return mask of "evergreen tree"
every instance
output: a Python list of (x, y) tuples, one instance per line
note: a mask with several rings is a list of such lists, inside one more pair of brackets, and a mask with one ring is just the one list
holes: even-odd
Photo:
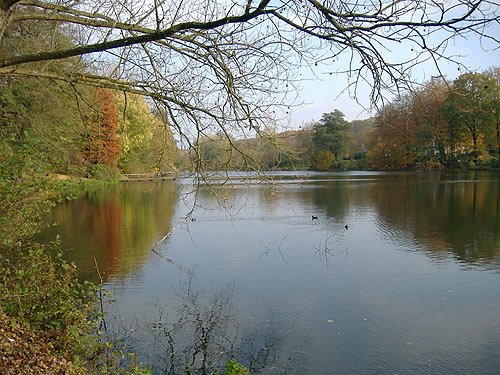
[(314, 127), (313, 145), (316, 151), (329, 151), (334, 155), (336, 159), (342, 158), (346, 155), (348, 148), (348, 131), (349, 123), (344, 119), (344, 115), (341, 111), (336, 109), (334, 112), (323, 114), (321, 120)]

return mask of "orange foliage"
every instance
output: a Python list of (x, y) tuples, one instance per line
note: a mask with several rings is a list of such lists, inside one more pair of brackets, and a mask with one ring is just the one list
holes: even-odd
[(377, 169), (404, 169), (413, 165), (417, 156), (416, 152), (417, 128), (415, 124), (415, 117), (411, 110), (411, 96), (404, 96), (389, 104), (380, 111), (376, 119), (376, 126), (372, 134), (373, 148), (369, 151), (368, 156), (373, 167)]
[(97, 88), (96, 93), (96, 114), (92, 118), (89, 125), (88, 142), (85, 152), (86, 160), (92, 164), (104, 164), (112, 168), (116, 168), (121, 149), (119, 139), (117, 134), (118, 126), (118, 111), (115, 98), (111, 90), (103, 88)]

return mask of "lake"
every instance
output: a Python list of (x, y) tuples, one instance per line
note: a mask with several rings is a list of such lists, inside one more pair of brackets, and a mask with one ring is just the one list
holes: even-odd
[(60, 234), (68, 259), (80, 266), (81, 278), (96, 281), (100, 272), (113, 301), (106, 303), (106, 329), (121, 340), (157, 373), (180, 374), (188, 367), (191, 374), (204, 374), (223, 367), (228, 359), (235, 358), (257, 374), (498, 374), (500, 370), (500, 172), (434, 172), (416, 173), (348, 172), (342, 173), (276, 172), (261, 179), (251, 174), (218, 174), (194, 187), (191, 180), (124, 183), (57, 205), (49, 220), (56, 223), (42, 235), (47, 240)]

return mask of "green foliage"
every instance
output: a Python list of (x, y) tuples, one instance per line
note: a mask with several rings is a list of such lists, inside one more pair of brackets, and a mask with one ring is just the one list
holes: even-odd
[[(119, 182), (117, 179), (100, 179), (92, 178), (94, 179), (78, 178), (67, 178), (69, 179), (55, 180), (53, 182), (52, 187), (54, 199), (58, 202), (74, 200), (83, 193), (88, 193), (104, 187), (108, 187)], [(112, 174), (112, 178), (116, 178), (116, 174)]]
[(97, 347), (99, 350), (99, 357), (90, 362), (87, 363), (88, 372), (92, 374), (109, 375), (149, 375), (153, 374), (152, 370), (146, 365), (142, 363), (138, 363), (135, 353), (129, 351), (125, 346), (120, 344), (120, 342), (111, 340), (109, 341), (104, 340), (100, 342), (96, 342)]
[(30, 143), (19, 145), (9, 141), (0, 139), (0, 250), (14, 246), (19, 246), (37, 232), (41, 225), (41, 218), (51, 205), (48, 201), (41, 199), (35, 199), (46, 195), (50, 185), (50, 179), (43, 172), (44, 163), (34, 153)]
[(120, 115), (118, 119), (119, 123), (119, 134), (122, 150), (119, 161), (119, 167), (122, 172), (127, 173), (138, 173), (146, 171), (164, 171), (173, 169), (178, 157), (178, 151), (170, 129), (161, 119), (159, 115), (154, 115), (144, 97), (130, 94), (124, 95), (117, 94), (118, 107)]
[(315, 153), (314, 158), (314, 166), (316, 170), (320, 171), (324, 171), (329, 170), (332, 166), (335, 158), (334, 155), (331, 151), (325, 150), (320, 150)]
[(58, 350), (69, 350), (81, 355), (87, 350), (88, 336), (92, 336), (94, 325), (89, 319), (90, 315), (94, 313), (95, 289), (93, 285), (86, 283), (80, 284), (76, 278), (76, 267), (63, 260), (58, 243), (43, 246), (35, 243), (31, 243), (22, 248), (15, 249), (15, 254), (9, 253), (4, 249), (1, 263), (0, 280), (0, 298), (2, 310), (8, 315), (14, 318), (23, 325), (33, 329), (54, 332), (54, 341)]
[[(43, 135), (44, 124), (37, 122), (39, 118), (34, 106), (29, 107), (33, 113), (24, 116), (23, 108), (5, 98), (17, 89), (15, 84), (9, 92), (3, 91), (0, 110), (13, 115), (0, 118), (0, 297), (0, 309), (22, 326), (48, 336), (51, 344), (48, 350), (59, 353), (90, 368), (96, 363), (103, 363), (103, 347), (95, 333), (96, 325), (100, 319), (95, 310), (95, 289), (92, 285), (78, 282), (75, 266), (63, 260), (59, 244), (40, 245), (32, 240), (43, 225), (43, 217), (53, 205), (53, 198), (70, 198), (75, 196), (76, 187), (86, 183), (54, 180), (53, 172), (58, 170), (56, 160), (65, 160), (53, 156), (59, 150), (47, 148), (56, 146), (50, 142), (50, 135)], [(42, 128), (39, 132), (35, 129), (38, 123)], [(68, 145), (68, 149), (78, 153), (72, 146)], [(21, 100), (25, 105), (30, 100)], [(30, 99), (28, 95), (19, 97)]]
[(49, 85), (47, 81), (32, 79), (14, 79), (0, 82), (0, 138), (5, 142), (9, 142), (13, 150), (25, 147), (29, 147), (38, 160), (40, 166), (55, 173), (63, 173), (82, 174), (84, 169), (84, 163), (81, 152), (82, 142), (81, 134), (83, 130), (83, 126), (80, 109), (75, 101), (75, 97), (77, 88), (66, 84), (55, 84)]
[(116, 180), (118, 176), (117, 171), (113, 168), (109, 166), (104, 164), (99, 163), (97, 164), (93, 164), (89, 166), (88, 172), (88, 176), (91, 178), (99, 180), (111, 181)]
[(354, 163), (350, 161), (352, 160), (343, 159), (345, 160), (340, 160), (338, 163), (338, 169), (342, 171), (352, 170), (354, 165)]
[(220, 375), (250, 375), (250, 371), (244, 366), (238, 363), (236, 359), (232, 359), (226, 362), (226, 370)]
[(500, 169), (500, 156), (497, 157), (490, 161), (489, 167), (493, 168)]
[(336, 109), (334, 112), (323, 114), (321, 120), (314, 127), (314, 134), (313, 138), (314, 148), (317, 150), (327, 150), (334, 154), (335, 158), (341, 158), (346, 156), (348, 148), (348, 129), (349, 123), (344, 118), (344, 114), (340, 111)]

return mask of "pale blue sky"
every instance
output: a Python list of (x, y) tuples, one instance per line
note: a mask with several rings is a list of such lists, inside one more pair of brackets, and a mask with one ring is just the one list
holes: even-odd
[[(370, 113), (365, 110), (345, 93), (336, 98), (347, 85), (346, 77), (333, 75), (329, 75), (328, 72), (337, 68), (324, 66), (316, 73), (320, 79), (315, 79), (311, 73), (304, 69), (304, 76), (310, 78), (301, 83), (302, 89), (298, 98), (305, 104), (293, 109), (287, 124), (295, 128), (308, 122), (320, 120), (322, 113), (331, 112), (335, 109), (340, 109), (346, 116), (346, 120), (362, 119), (370, 117)], [(480, 42), (478, 38), (459, 38), (447, 46), (447, 55), (453, 55), (471, 71), (481, 72), (492, 66), (500, 66), (500, 49), (496, 49), (493, 43), (485, 41)], [(413, 74), (414, 79), (419, 82), (426, 82), (433, 76), (438, 75), (437, 69), (430, 63), (426, 63), (421, 66), (415, 68)], [(440, 68), (449, 81), (458, 77), (464, 70), (458, 72), (457, 65), (442, 61)], [(358, 99), (365, 107), (369, 108), (369, 87), (365, 87), (360, 92)], [(489, 28), (488, 33), (500, 39), (500, 25)], [(397, 53), (391, 55), (397, 57)]]

